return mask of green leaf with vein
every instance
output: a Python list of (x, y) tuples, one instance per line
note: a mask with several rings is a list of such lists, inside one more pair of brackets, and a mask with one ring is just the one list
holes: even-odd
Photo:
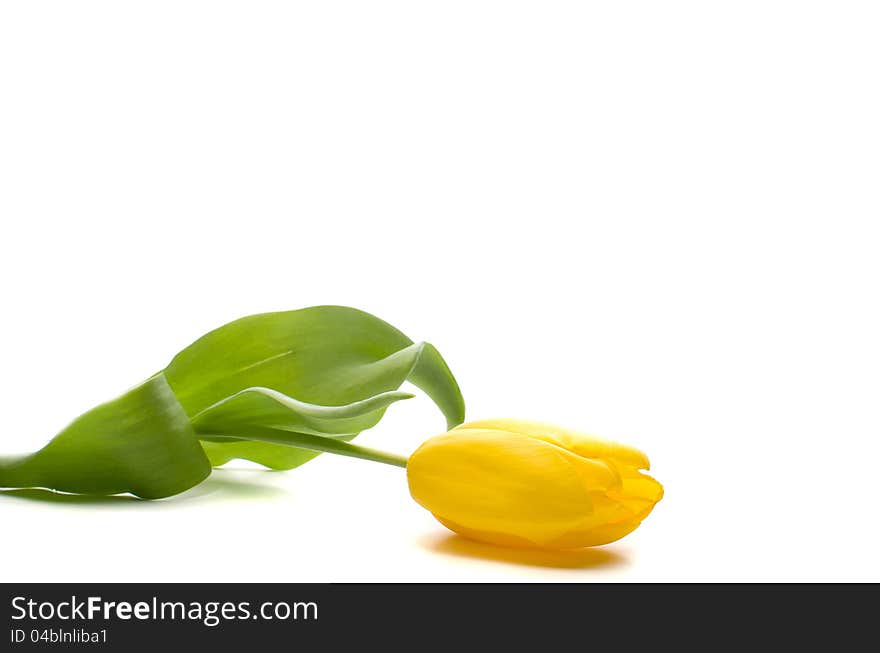
[[(250, 388), (268, 388), (304, 404), (331, 407), (351, 405), (397, 390), (406, 380), (422, 390), (436, 403), (445, 416), (448, 429), (464, 421), (464, 401), (454, 377), (438, 351), (429, 343), (415, 343), (389, 324), (363, 311), (342, 306), (320, 306), (291, 311), (253, 315), (230, 323), (207, 334), (179, 353), (164, 371), (177, 397), (192, 418), (227, 398)], [(250, 460), (274, 469), (291, 469), (311, 459), (318, 453), (271, 442), (251, 441), (204, 442), (205, 450), (215, 467), (235, 458)], [(242, 435), (240, 418), (223, 425), (220, 414), (216, 414), (212, 426), (224, 435), (235, 437)], [(360, 427), (348, 421), (324, 434), (339, 435), (338, 429), (355, 430), (348, 439), (374, 422)], [(382, 416), (380, 412), (373, 415), (376, 421)]]

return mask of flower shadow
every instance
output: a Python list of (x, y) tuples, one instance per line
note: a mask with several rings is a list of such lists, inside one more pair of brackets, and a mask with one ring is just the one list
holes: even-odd
[(629, 559), (622, 553), (606, 547), (595, 547), (571, 550), (555, 550), (508, 548), (475, 541), (451, 533), (422, 539), (421, 545), (428, 550), (445, 555), (530, 567), (580, 570), (599, 569), (607, 569), (629, 565)]

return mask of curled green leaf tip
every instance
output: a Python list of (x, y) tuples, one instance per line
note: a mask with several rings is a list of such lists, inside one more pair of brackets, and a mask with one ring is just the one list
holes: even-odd
[(94, 495), (132, 494), (149, 500), (170, 496), (195, 486), (208, 476), (212, 467), (237, 459), (246, 459), (276, 470), (292, 469), (327, 451), (401, 465), (403, 459), (346, 443), (359, 433), (376, 425), (391, 404), (414, 396), (398, 389), (406, 380), (426, 393), (444, 414), (448, 429), (464, 422), (465, 408), (459, 386), (439, 352), (429, 343), (415, 343), (389, 324), (361, 310), (339, 306), (320, 306), (291, 311), (260, 314), (238, 319), (207, 334), (177, 354), (165, 369), (121, 396), (80, 416), (42, 449), (28, 456), (0, 459), (0, 488), (45, 488), (72, 493)]

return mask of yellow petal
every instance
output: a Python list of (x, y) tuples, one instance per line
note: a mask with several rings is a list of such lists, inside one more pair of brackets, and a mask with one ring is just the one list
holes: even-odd
[(663, 495), (663, 486), (648, 475), (632, 472), (624, 477), (620, 489), (613, 489), (603, 493), (593, 493), (592, 500), (594, 508), (593, 513), (587, 516), (571, 530), (572, 537), (584, 539), (596, 537), (594, 532), (598, 529), (625, 524), (638, 524), (646, 518)]
[(598, 546), (618, 540), (636, 529), (651, 512), (663, 495), (662, 485), (647, 475), (638, 475), (639, 478), (624, 478), (622, 492), (611, 492), (604, 496), (593, 496), (594, 512), (577, 525), (547, 545), (560, 548), (577, 548), (591, 546)]
[(623, 537), (633, 531), (641, 524), (639, 520), (604, 525), (581, 530), (572, 530), (547, 544), (553, 548), (570, 549), (594, 546), (599, 546), (613, 542)]
[(656, 503), (662, 499), (664, 495), (664, 488), (657, 480), (646, 474), (633, 470), (624, 469), (620, 471), (622, 479), (622, 485), (619, 491), (620, 496), (624, 498), (636, 500), (643, 500), (652, 503)]
[(606, 440), (580, 432), (541, 422), (513, 419), (489, 419), (465, 423), (453, 429), (464, 431), (476, 429), (484, 430), (489, 429), (516, 433), (556, 444), (583, 457), (611, 460), (620, 465), (630, 466), (639, 469), (651, 469), (648, 457), (636, 448)]
[(500, 546), (519, 548), (540, 548), (542, 544), (518, 536), (500, 532), (481, 530), (466, 527), (451, 520), (435, 515), (436, 519), (447, 528), (467, 538)]
[(621, 477), (600, 461), (585, 462), (564, 449), (542, 440), (512, 433), (471, 428), (434, 437), (423, 444), (409, 459), (407, 469), (410, 491), (415, 500), (433, 513), (442, 521), (457, 524), (462, 531), (504, 533), (539, 545), (557, 538), (594, 510), (588, 485), (595, 490), (619, 486)]

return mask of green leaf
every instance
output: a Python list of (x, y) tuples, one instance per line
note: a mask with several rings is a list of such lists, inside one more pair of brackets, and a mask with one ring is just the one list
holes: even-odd
[(0, 460), (0, 487), (39, 487), (80, 494), (105, 495), (128, 493), (151, 499), (173, 495), (198, 484), (210, 474), (211, 467), (186, 414), (163, 376), (159, 374), (114, 400), (98, 406), (76, 419), (41, 450), (29, 456)]
[[(249, 459), (274, 469), (290, 469), (315, 457), (319, 451), (296, 448), (296, 442), (290, 440), (289, 432), (329, 437), (346, 441), (377, 423), (391, 403), (415, 396), (404, 392), (386, 392), (365, 400), (341, 406), (320, 406), (299, 401), (269, 388), (249, 388), (224, 399), (195, 415), (191, 420), (213, 465), (218, 466), (237, 458)], [(285, 443), (280, 447), (268, 446), (264, 443), (221, 435), (231, 433), (259, 439), (269, 432), (277, 443)]]
[(413, 396), (397, 389), (407, 380), (427, 393), (442, 411), (450, 428), (464, 421), (464, 403), (456, 382), (438, 351), (426, 343), (415, 343), (380, 319), (352, 308), (326, 306), (246, 317), (214, 330), (179, 353), (166, 369), (125, 394), (82, 415), (41, 450), (29, 456), (0, 459), (0, 487), (39, 487), (80, 494), (101, 495), (129, 493), (146, 498), (159, 498), (181, 492), (204, 480), (211, 468), (239, 457), (276, 469), (291, 469), (326, 451), (405, 467), (406, 458), (347, 443), (360, 432), (377, 424), (390, 404)]
[(299, 401), (272, 389), (256, 387), (243, 390), (212, 405), (191, 418), (193, 426), (199, 434), (221, 434), (233, 432), (240, 427), (259, 426), (320, 435), (349, 436), (372, 427), (380, 420), (389, 405), (399, 400), (413, 398), (412, 394), (398, 391), (382, 393), (361, 401), (341, 406), (320, 406)]
[[(398, 389), (406, 380), (423, 390), (438, 406), (446, 418), (448, 429), (464, 421), (464, 403), (459, 387), (439, 352), (429, 343), (415, 343), (389, 324), (365, 312), (342, 306), (320, 306), (292, 311), (254, 315), (237, 320), (210, 332), (179, 353), (164, 371), (169, 383), (186, 411), (193, 418), (217, 403), (250, 388), (269, 388), (298, 402), (328, 407), (337, 407), (355, 404)], [(204, 442), (205, 451), (215, 466), (236, 458), (247, 459), (275, 469), (289, 469), (315, 457), (316, 453), (273, 442)], [(225, 435), (236, 436), (234, 425), (223, 429)]]

